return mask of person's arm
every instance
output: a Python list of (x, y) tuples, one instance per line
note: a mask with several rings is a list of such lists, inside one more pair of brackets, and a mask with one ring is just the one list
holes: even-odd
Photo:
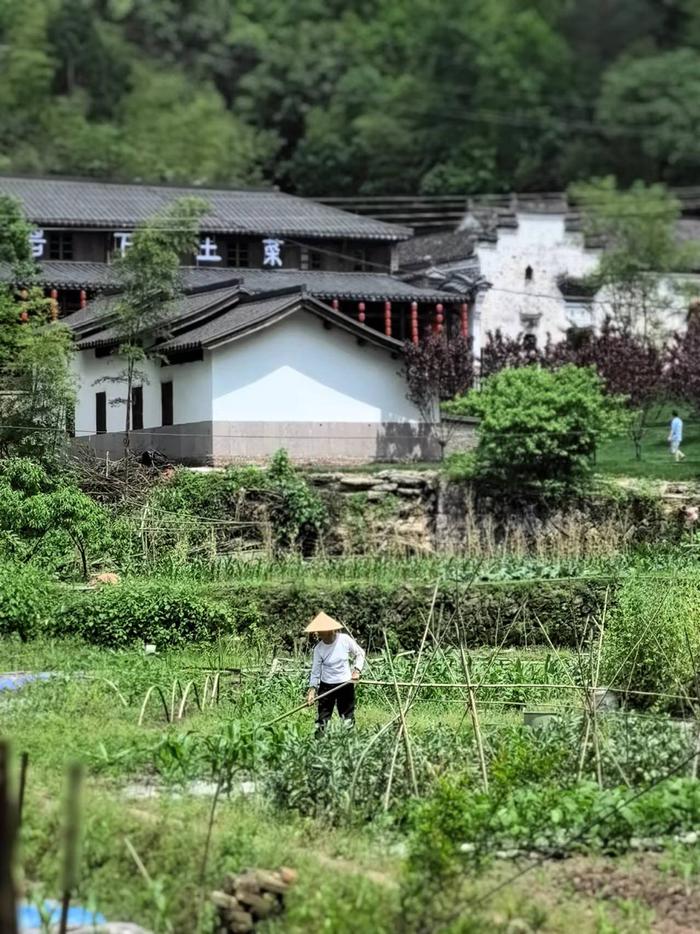
[(320, 684), (321, 670), (321, 665), (320, 644), (318, 643), (314, 646), (312, 666), (309, 682), (309, 688), (307, 694), (307, 704), (312, 705), (316, 696), (316, 692)]
[(349, 642), (349, 654), (355, 658), (351, 675), (352, 680), (359, 680), (360, 675), (364, 666), (365, 660), (365, 653), (362, 648), (352, 637), (348, 636)]

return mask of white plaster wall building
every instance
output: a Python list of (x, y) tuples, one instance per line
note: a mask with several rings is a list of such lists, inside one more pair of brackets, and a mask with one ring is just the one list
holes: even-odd
[[(494, 198), (492, 207), (470, 205), (457, 231), (428, 234), (400, 244), (398, 250), (401, 274), (409, 283), (462, 293), (469, 302), (469, 331), (477, 359), (489, 332), (513, 338), (528, 335), (541, 346), (549, 338), (557, 342), (573, 331), (599, 327), (613, 309), (610, 295), (603, 289), (594, 295), (582, 280), (597, 269), (602, 250), (587, 245), (578, 220), (563, 196), (545, 197)], [(668, 277), (660, 287), (659, 336), (667, 336), (685, 325), (689, 291), (700, 291), (700, 275), (685, 274)], [(700, 223), (686, 217), (678, 223), (678, 240), (700, 240)]]
[[(203, 464), (261, 461), (283, 446), (294, 460), (318, 463), (361, 463), (374, 460), (438, 459), (439, 449), (419, 411), (406, 397), (407, 386), (401, 371), (401, 342), (353, 320), (297, 288), (253, 296), (242, 296), (237, 288), (190, 295), (171, 321), (172, 337), (148, 342), (159, 354), (141, 367), (132, 392), (133, 448), (157, 450), (174, 460)], [(124, 382), (117, 381), (125, 368), (117, 349), (118, 340), (107, 308), (99, 315), (85, 313), (72, 322), (78, 346), (76, 366), (80, 385), (76, 419), (76, 437), (100, 454), (123, 454), (126, 406)]]

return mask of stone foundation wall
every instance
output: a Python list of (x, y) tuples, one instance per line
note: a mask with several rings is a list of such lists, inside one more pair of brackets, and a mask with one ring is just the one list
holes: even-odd
[[(265, 463), (280, 448), (286, 449), (292, 461), (305, 465), (347, 466), (378, 462), (439, 461), (440, 447), (429, 426), (410, 423), (231, 422), (216, 421), (191, 423), (132, 432), (130, 442), (131, 452), (157, 451), (173, 462), (196, 466), (223, 466), (234, 463)], [(75, 444), (87, 446), (99, 456), (122, 457), (125, 449), (125, 436), (122, 431), (76, 438)]]

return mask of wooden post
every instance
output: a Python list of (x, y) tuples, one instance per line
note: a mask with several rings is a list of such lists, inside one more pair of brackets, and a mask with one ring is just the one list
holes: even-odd
[(460, 333), (463, 338), (468, 338), (468, 306), (467, 302), (463, 302), (460, 307)]
[(411, 340), (416, 346), (419, 342), (418, 308), (418, 304), (415, 301), (411, 303)]
[(17, 822), (14, 803), (11, 797), (9, 775), (9, 750), (7, 744), (0, 742), (0, 930), (5, 934), (17, 934), (16, 909), (16, 899), (13, 870), (13, 857), (16, 839)]
[(385, 332), (386, 336), (392, 336), (392, 307), (390, 301), (386, 301), (384, 305), (384, 324)]
[(70, 764), (68, 772), (68, 778), (64, 837), (65, 843), (63, 867), (61, 911), (59, 926), (59, 934), (66, 934), (68, 927), (68, 918), (71, 896), (77, 885), (78, 873), (78, 855), (80, 811), (80, 794), (82, 779), (82, 767), (78, 764)]
[(87, 303), (87, 297), (86, 292), (84, 289), (80, 290), (80, 307), (81, 309), (86, 307)]
[(59, 316), (58, 295), (58, 291), (56, 288), (52, 288), (50, 293), (51, 305), (51, 317), (53, 321), (57, 320)]
[(365, 310), (366, 312), (366, 306), (364, 302), (360, 302), (358, 305), (358, 319), (360, 323), (364, 324), (366, 317)]
[(444, 306), (439, 302), (436, 306), (435, 333), (439, 335), (443, 333), (444, 313)]

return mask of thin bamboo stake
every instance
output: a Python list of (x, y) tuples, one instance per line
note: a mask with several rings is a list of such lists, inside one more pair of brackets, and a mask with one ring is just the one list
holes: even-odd
[(166, 722), (171, 722), (167, 703), (162, 690), (159, 685), (151, 685), (148, 689), (145, 696), (138, 721), (138, 726), (142, 726), (147, 705), (151, 695), (155, 691), (157, 692), (161, 700), (165, 714)]
[(177, 719), (182, 720), (184, 713), (186, 704), (190, 691), (193, 691), (196, 699), (197, 706), (200, 712), (202, 711), (203, 707), (199, 697), (198, 691), (194, 681), (188, 682), (182, 695), (181, 701), (178, 710)]
[(470, 683), (471, 681), (468, 664), (465, 652), (464, 647), (460, 646), (461, 657), (467, 683), (470, 685), (468, 690), (469, 708), (477, 746), (477, 751), (482, 777), (482, 781), (485, 793), (489, 790), (488, 773), (481, 732), (479, 718), (475, 700), (475, 695)]
[(25, 750), (20, 757), (20, 774), (18, 798), (18, 825), (21, 829), (24, 806), (28, 768), (29, 755)]
[[(592, 684), (592, 688), (589, 695), (590, 699), (593, 735), (594, 750), (596, 761), (596, 772), (599, 787), (602, 791), (603, 785), (602, 762), (600, 751), (600, 746), (598, 730), (597, 701), (597, 692), (599, 684), (599, 677), (602, 654), (602, 647), (604, 635), (609, 587), (606, 591), (600, 626), (600, 631), (597, 655), (595, 661), (595, 669), (593, 673)], [(593, 652), (592, 646), (590, 651)]]
[(357, 761), (351, 782), (349, 798), (350, 809), (354, 802), (354, 794), (358, 776), (363, 763), (370, 750), (380, 737), (394, 725), (399, 719), (398, 713), (376, 732), (365, 746)]
[(406, 715), (401, 696), (396, 680), (394, 665), (390, 655), (386, 631), (382, 631), (389, 665), (394, 682), (394, 686), (399, 714), (401, 722), (399, 733), (403, 735), (404, 744), (407, 758), (407, 762), (409, 766), (414, 794), (418, 796), (418, 787), (414, 762), (408, 730)]

